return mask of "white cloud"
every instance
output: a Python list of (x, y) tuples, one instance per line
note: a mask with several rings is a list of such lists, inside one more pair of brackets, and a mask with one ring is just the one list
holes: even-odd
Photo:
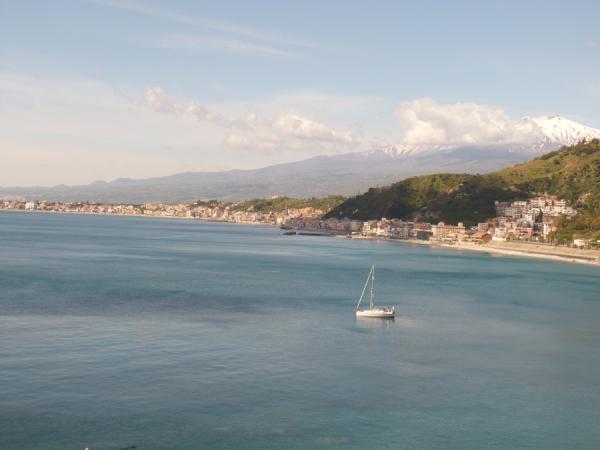
[(271, 152), (276, 151), (282, 143), (281, 139), (277, 136), (264, 131), (259, 131), (252, 134), (243, 134), (233, 133), (228, 136), (225, 142), (228, 147), (253, 151), (257, 150)]
[(295, 150), (311, 150), (320, 149), (326, 151), (341, 151), (358, 143), (351, 130), (339, 130), (294, 112), (278, 113), (274, 119), (261, 116), (253, 111), (241, 118), (227, 117), (213, 111), (203, 104), (193, 101), (177, 101), (169, 98), (159, 86), (145, 87), (144, 96), (145, 104), (155, 111), (160, 113), (191, 116), (202, 122), (208, 122), (230, 130), (228, 135), (224, 142), (230, 147), (247, 149), (279, 151)]
[(351, 131), (335, 129), (324, 124), (299, 115), (293, 112), (281, 113), (273, 120), (264, 119), (259, 117), (254, 113), (248, 114), (244, 127), (239, 127), (227, 137), (226, 144), (232, 147), (261, 150), (276, 151), (312, 152), (316, 150), (329, 153), (334, 152), (349, 151), (359, 143)]
[(282, 132), (302, 139), (333, 142), (338, 142), (344, 144), (351, 144), (355, 141), (351, 131), (338, 131), (323, 124), (298, 115), (293, 113), (286, 113), (279, 116), (274, 125), (276, 129)]
[(144, 91), (144, 100), (145, 104), (155, 111), (165, 113), (179, 115), (188, 115), (196, 117), (200, 121), (210, 122), (226, 126), (229, 125), (227, 121), (222, 115), (212, 112), (205, 106), (198, 102), (181, 102), (175, 101), (167, 97), (159, 86), (147, 86)]
[(244, 40), (205, 35), (182, 35), (178, 34), (161, 37), (154, 44), (156, 47), (180, 50), (195, 51), (228, 51), (237, 53), (258, 55), (261, 56), (297, 56), (294, 52), (269, 45), (250, 43)]
[(542, 136), (538, 127), (532, 121), (512, 119), (501, 109), (473, 103), (441, 104), (429, 98), (423, 98), (412, 101), (400, 103), (396, 110), (396, 115), (400, 123), (402, 134), (402, 143), (406, 144), (417, 145), (429, 144), (434, 145), (482, 145), (528, 143), (534, 142)]
[[(289, 55), (294, 53), (288, 48), (316, 48), (315, 44), (305, 41), (294, 39), (231, 23), (213, 20), (153, 7), (149, 5), (132, 1), (114, 0), (87, 0), (93, 3), (105, 7), (126, 11), (139, 15), (202, 29), (217, 33), (212, 36), (172, 36), (160, 41), (158, 45), (167, 48), (173, 48), (193, 50), (204, 50), (217, 48), (234, 51), (267, 55)], [(219, 37), (219, 33), (235, 36), (235, 39)], [(271, 45), (263, 45), (264, 41)]]

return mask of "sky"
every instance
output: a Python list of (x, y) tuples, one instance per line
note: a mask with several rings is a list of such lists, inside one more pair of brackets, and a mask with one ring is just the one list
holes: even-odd
[(523, 116), (560, 115), (596, 128), (600, 127), (600, 2), (596, 1), (436, 1), (301, 1), (201, 1), (55, 0), (51, 2), (0, 0), (0, 186), (80, 184), (123, 177), (142, 178), (183, 172), (256, 168), (315, 156), (367, 150), (395, 144), (502, 143), (529, 139), (518, 126)]

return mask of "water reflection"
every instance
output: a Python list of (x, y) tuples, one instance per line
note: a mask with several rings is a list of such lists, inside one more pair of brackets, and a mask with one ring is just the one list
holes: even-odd
[(395, 318), (385, 318), (363, 317), (355, 317), (355, 322), (358, 327), (363, 328), (389, 328), (395, 326)]

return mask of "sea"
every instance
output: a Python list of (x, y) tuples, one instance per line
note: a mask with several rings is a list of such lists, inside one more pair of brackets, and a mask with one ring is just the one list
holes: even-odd
[[(278, 228), (185, 220), (22, 212), (0, 212), (0, 450), (251, 449), (600, 449), (600, 268), (531, 259), (497, 256), (389, 242), (311, 236), (285, 236)], [(396, 320), (355, 319), (354, 309), (371, 264), (375, 264), (375, 302), (396, 307)]]

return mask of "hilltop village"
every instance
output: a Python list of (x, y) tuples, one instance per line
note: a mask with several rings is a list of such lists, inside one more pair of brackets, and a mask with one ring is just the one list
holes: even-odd
[[(564, 200), (546, 196), (511, 202), (495, 202), (496, 216), (474, 226), (466, 227), (462, 222), (457, 224), (414, 222), (391, 218), (365, 221), (333, 218), (321, 219), (326, 212), (313, 207), (295, 208), (285, 208), (279, 211), (257, 211), (253, 208), (241, 209), (240, 203), (200, 202), (192, 204), (178, 204), (148, 203), (139, 205), (123, 204), (74, 203), (15, 200), (0, 201), (0, 209), (14, 210), (116, 215), (175, 218), (276, 225), (284, 229), (311, 234), (341, 235), (353, 238), (382, 238), (406, 240), (431, 241), (447, 244), (464, 242), (481, 243), (499, 241), (552, 242), (552, 232), (556, 230), (558, 221), (575, 217), (578, 212)], [(578, 247), (588, 247), (594, 244), (588, 240), (575, 238), (571, 245)]]

